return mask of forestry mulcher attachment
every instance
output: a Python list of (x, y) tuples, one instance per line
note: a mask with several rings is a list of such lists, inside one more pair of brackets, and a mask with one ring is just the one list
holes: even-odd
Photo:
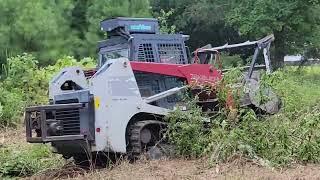
[[(177, 94), (186, 89), (187, 85), (196, 82), (200, 84), (210, 83), (214, 84), (222, 78), (222, 70), (214, 68), (208, 61), (212, 55), (217, 55), (219, 50), (241, 46), (255, 46), (256, 50), (253, 60), (246, 78), (246, 82), (253, 84), (257, 90), (258, 84), (251, 78), (259, 51), (263, 49), (268, 72), (269, 70), (269, 60), (268, 51), (274, 36), (269, 36), (259, 41), (247, 42), (236, 45), (227, 45), (216, 48), (201, 48), (194, 52), (195, 58), (190, 58), (188, 48), (184, 45), (189, 36), (178, 34), (160, 34), (157, 20), (140, 18), (116, 18), (107, 20), (101, 21), (101, 29), (106, 32), (108, 36), (107, 40), (99, 42), (99, 60), (97, 68), (92, 70), (84, 70), (78, 67), (69, 67), (64, 69), (52, 79), (49, 85), (49, 105), (30, 107), (26, 108), (25, 116), (27, 141), (31, 143), (50, 143), (56, 152), (67, 158), (73, 157), (78, 161), (90, 156), (94, 153), (103, 152), (126, 153), (133, 157), (137, 156), (155, 146), (162, 137), (166, 124), (163, 120), (166, 115), (180, 100)], [(273, 100), (261, 106), (251, 99), (251, 90), (247, 95), (245, 105), (254, 105), (263, 109), (269, 113), (275, 113), (279, 106), (279, 100)], [(213, 93), (200, 101), (199, 105), (208, 107), (217, 103), (216, 96)]]

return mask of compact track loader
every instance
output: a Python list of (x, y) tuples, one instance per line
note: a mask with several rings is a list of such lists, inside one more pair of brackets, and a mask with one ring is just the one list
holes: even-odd
[[(234, 45), (227, 45), (215, 48), (200, 48), (194, 52), (194, 58), (190, 58), (190, 53), (185, 44), (189, 37), (181, 34), (160, 34), (157, 19), (133, 18), (116, 18), (101, 21), (101, 29), (107, 33), (107, 40), (99, 42), (99, 61), (96, 69), (87, 70), (77, 67), (69, 67), (64, 69), (52, 79), (49, 85), (49, 105), (45, 105), (26, 108), (25, 116), (27, 141), (31, 143), (50, 143), (56, 152), (67, 158), (74, 157), (75, 161), (80, 161), (94, 153), (101, 152), (108, 153), (110, 152), (128, 154), (132, 157), (137, 157), (142, 153), (157, 145), (162, 138), (166, 125), (164, 118), (175, 106), (180, 100), (178, 94), (195, 82), (199, 84), (215, 84), (223, 77), (223, 71), (215, 68), (208, 60), (224, 49), (241, 46), (256, 46), (256, 51), (245, 81), (253, 85), (257, 89), (259, 85), (252, 77), (258, 54), (260, 50), (264, 52), (267, 68), (270, 72), (268, 51), (274, 36), (269, 36), (261, 40)], [(248, 92), (245, 105), (253, 104), (263, 109), (269, 113), (276, 113), (279, 107), (279, 100), (275, 99), (261, 106), (250, 98), (252, 92)], [(217, 103), (216, 94), (212, 93), (199, 101), (199, 105), (209, 109)]]

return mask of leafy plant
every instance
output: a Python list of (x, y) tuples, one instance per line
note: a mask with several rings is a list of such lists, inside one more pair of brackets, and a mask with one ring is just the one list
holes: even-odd
[(178, 153), (181, 155), (189, 157), (196, 157), (201, 156), (203, 152), (206, 144), (208, 143), (206, 138), (207, 134), (203, 131), (204, 117), (202, 117), (202, 112), (200, 108), (196, 106), (195, 101), (190, 101), (186, 104), (188, 111), (183, 111), (179, 108), (173, 113), (171, 113), (166, 117), (169, 123), (168, 136), (169, 140), (176, 145)]
[[(169, 137), (176, 146), (180, 155), (188, 157), (199, 156), (208, 156), (212, 163), (226, 162), (234, 156), (243, 156), (252, 160), (264, 166), (287, 166), (293, 163), (301, 162), (308, 163), (320, 163), (320, 133), (318, 130), (320, 127), (320, 67), (309, 67), (297, 72), (295, 68), (288, 67), (288, 68), (280, 70), (270, 75), (262, 75), (262, 86), (270, 86), (281, 96), (283, 103), (281, 112), (273, 116), (256, 116), (254, 112), (250, 109), (237, 108), (236, 118), (231, 121), (228, 117), (231, 111), (227, 109), (223, 108), (214, 116), (210, 117), (211, 125), (209, 129), (203, 128), (203, 119), (209, 118), (202, 114), (197, 106), (190, 106), (190, 111), (183, 112), (179, 109), (168, 115), (169, 127)], [(225, 75), (223, 82), (236, 82), (235, 79), (240, 76), (235, 76), (236, 72)], [(220, 90), (217, 95), (222, 103), (227, 100), (226, 91)]]
[(39, 145), (34, 145), (34, 146), (19, 148), (18, 149), (11, 147), (1, 149), (0, 154), (0, 177), (22, 177), (31, 175), (45, 169), (49, 168), (56, 167), (62, 164), (62, 159), (55, 155), (51, 153), (51, 150), (47, 146)]
[(172, 34), (176, 32), (176, 27), (175, 25), (171, 25), (171, 27), (168, 23), (168, 19), (173, 15), (174, 11), (174, 9), (171, 9), (168, 11), (167, 12), (162, 9), (161, 8), (158, 18), (157, 18), (160, 24), (160, 31), (163, 33)]
[(14, 126), (21, 122), (21, 118), (23, 114), (23, 111), (26, 106), (44, 104), (46, 104), (48, 100), (48, 88), (49, 82), (53, 76), (59, 72), (62, 68), (72, 66), (78, 66), (86, 68), (90, 68), (95, 67), (95, 61), (90, 58), (85, 58), (79, 61), (75, 60), (73, 57), (67, 56), (57, 60), (56, 64), (48, 66), (43, 68), (38, 66), (38, 62), (34, 56), (25, 53), (14, 57), (8, 58), (7, 63), (5, 67), (6, 71), (2, 81), (0, 81), (0, 104), (2, 104), (2, 112), (0, 118), (0, 124), (4, 126)]

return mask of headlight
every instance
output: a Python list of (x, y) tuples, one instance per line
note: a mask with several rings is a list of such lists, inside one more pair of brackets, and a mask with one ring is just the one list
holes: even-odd
[(51, 122), (48, 127), (48, 135), (53, 136), (57, 136), (62, 135), (63, 131), (63, 127), (60, 122)]

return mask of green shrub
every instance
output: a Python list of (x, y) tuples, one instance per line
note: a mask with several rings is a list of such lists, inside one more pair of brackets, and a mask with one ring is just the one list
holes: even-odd
[(202, 116), (202, 112), (200, 108), (198, 108), (194, 102), (190, 101), (187, 105), (188, 111), (183, 111), (178, 109), (173, 113), (171, 113), (166, 117), (169, 123), (169, 127), (168, 132), (169, 132), (168, 137), (171, 142), (177, 145), (177, 150), (180, 155), (191, 157), (196, 157), (201, 156), (203, 152), (206, 144), (208, 143), (206, 138), (207, 134), (202, 130), (204, 122), (204, 118)]
[[(273, 116), (262, 116), (256, 117), (255, 113), (249, 109), (238, 109), (238, 114), (236, 121), (230, 121), (228, 114), (231, 113), (224, 108), (211, 119), (211, 126), (209, 131), (199, 126), (201, 120), (206, 118), (196, 106), (188, 112), (183, 112), (177, 110), (169, 114), (168, 118), (169, 124), (169, 138), (176, 146), (180, 155), (188, 157), (196, 155), (199, 156), (208, 156), (212, 162), (217, 163), (226, 161), (235, 155), (249, 158), (265, 166), (286, 166), (296, 162), (313, 163), (320, 163), (320, 91), (320, 67), (310, 67), (297, 72), (296, 68), (287, 68), (276, 72), (270, 75), (264, 75), (261, 80), (264, 86), (272, 86), (275, 91), (282, 97), (283, 105), (281, 112)], [(230, 74), (225, 76), (231, 79), (237, 77)], [(225, 100), (225, 94), (221, 93), (221, 97)]]
[(46, 95), (46, 88), (47, 84), (43, 77), (38, 72), (37, 62), (32, 55), (24, 54), (23, 55), (14, 57), (8, 58), (6, 69), (5, 77), (1, 83), (0, 81), (0, 91), (1, 95), (0, 99), (0, 103), (3, 104), (3, 112), (0, 118), (0, 124), (7, 126), (15, 126), (21, 119), (23, 112), (24, 106), (31, 104), (39, 104), (44, 102), (42, 97)]
[(16, 148), (12, 147), (4, 148), (0, 149), (0, 177), (20, 177), (29, 176), (46, 169), (56, 167), (63, 164), (62, 158), (56, 155), (52, 154), (50, 149), (46, 146), (40, 145), (35, 145), (28, 147)]
[(10, 92), (0, 87), (0, 95), (1, 93), (0, 99), (0, 103), (3, 104), (2, 107), (2, 112), (0, 118), (0, 125), (5, 126), (15, 126), (22, 121), (21, 120), (23, 114), (22, 113), (24, 106), (25, 102), (22, 96), (22, 93), (17, 90), (13, 90)]
[(43, 71), (44, 71), (48, 81), (61, 70), (66, 67), (77, 66), (85, 68), (83, 69), (91, 68), (95, 68), (96, 66), (96, 62), (94, 59), (90, 58), (84, 58), (79, 61), (70, 56), (66, 56), (62, 58), (57, 60), (55, 64), (53, 65), (48, 66), (40, 70)]
[(27, 54), (23, 54), (18, 56), (12, 57), (7, 60), (8, 64), (6, 66), (4, 75), (2, 77), (2, 81), (0, 81), (0, 103), (2, 108), (2, 112), (0, 118), (0, 125), (5, 126), (14, 126), (21, 122), (21, 118), (25, 107), (32, 105), (46, 104), (48, 101), (48, 88), (49, 82), (53, 76), (59, 72), (62, 68), (70, 66), (79, 66), (87, 68), (95, 67), (95, 61), (90, 58), (85, 58), (79, 61), (76, 60), (72, 57), (67, 56), (57, 60), (56, 64), (51, 66), (45, 67), (39, 67), (36, 59), (31, 55)]

